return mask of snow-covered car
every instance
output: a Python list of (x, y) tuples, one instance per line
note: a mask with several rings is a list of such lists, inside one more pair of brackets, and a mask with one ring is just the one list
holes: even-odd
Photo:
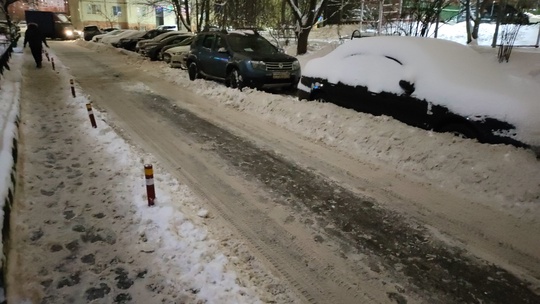
[(125, 30), (118, 29), (117, 30), (113, 30), (109, 32), (102, 34), (96, 35), (92, 37), (92, 42), (101, 42), (104, 37), (117, 35), (123, 32)]
[(178, 29), (179, 28), (175, 25), (161, 25), (156, 28), (156, 29), (161, 30), (168, 30), (177, 31)]
[(500, 143), (532, 148), (538, 155), (540, 144), (540, 90), (531, 80), (510, 76), (498, 65), (487, 60), (469, 47), (450, 41), (431, 38), (391, 36), (382, 36), (350, 40), (323, 57), (312, 59), (306, 63), (298, 89), (298, 99), (326, 101), (362, 112), (390, 116), (407, 124), (424, 129), (457, 134), (469, 138), (474, 138), (481, 142), (496, 144)]
[(158, 35), (153, 38), (149, 39), (146, 39), (138, 41), (135, 47), (135, 51), (138, 52), (145, 48), (146, 45), (150, 43), (158, 43), (164, 39), (171, 36), (172, 35), (177, 35), (182, 33), (183, 32), (175, 31), (168, 31), (166, 32)]
[(175, 44), (163, 47), (161, 51), (159, 56), (161, 60), (167, 63), (170, 63), (173, 56), (179, 56), (184, 57), (189, 51), (191, 43), (193, 42), (194, 36), (192, 36), (188, 38), (177, 44)]
[(88, 25), (83, 27), (83, 38), (85, 41), (89, 41), (92, 40), (93, 37), (97, 35), (99, 35), (105, 33), (101, 31), (97, 25)]
[(540, 15), (536, 15), (531, 13), (525, 12), (524, 14), (526, 15), (528, 19), (530, 24), (540, 23)]
[(167, 31), (163, 30), (158, 30), (155, 29), (144, 32), (144, 31), (137, 34), (138, 35), (131, 36), (128, 38), (122, 38), (115, 44), (113, 44), (113, 46), (126, 49), (127, 50), (134, 51), (137, 43), (138, 42), (142, 40), (151, 39)]
[(181, 34), (172, 35), (158, 42), (151, 42), (145, 45), (145, 47), (140, 49), (139, 52), (142, 55), (148, 57), (151, 61), (158, 60), (158, 58), (162, 48), (169, 45), (177, 44), (191, 37), (193, 37), (193, 33), (179, 33)]
[(107, 35), (102, 38), (101, 42), (106, 44), (110, 44), (111, 45), (117, 42), (122, 38), (127, 38), (140, 32), (139, 30), (131, 30), (127, 29), (129, 30), (124, 30), (124, 31), (116, 35)]

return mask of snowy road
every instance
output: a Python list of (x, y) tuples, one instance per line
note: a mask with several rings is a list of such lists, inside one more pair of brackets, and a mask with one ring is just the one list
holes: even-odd
[[(51, 46), (58, 57), (70, 70), (79, 87), (97, 107), (108, 114), (108, 122), (133, 145), (153, 154), (170, 173), (185, 183), (208, 202), (208, 208), (219, 214), (223, 225), (236, 232), (269, 267), (285, 278), (308, 303), (346, 303), (407, 301), (433, 303), (466, 302), (507, 303), (511, 302), (534, 303), (540, 301), (540, 297), (525, 286), (530, 283), (537, 293), (540, 270), (536, 236), (530, 232), (538, 227), (522, 227), (517, 220), (475, 203), (434, 189), (428, 185), (386, 168), (381, 164), (353, 160), (317, 142), (313, 142), (233, 109), (220, 107), (184, 88), (141, 71), (136, 65), (126, 64), (127, 57), (120, 54), (104, 54), (66, 42), (51, 42)], [(486, 223), (498, 223), (496, 228), (486, 229)], [(154, 68), (159, 69), (163, 66), (156, 63)]]

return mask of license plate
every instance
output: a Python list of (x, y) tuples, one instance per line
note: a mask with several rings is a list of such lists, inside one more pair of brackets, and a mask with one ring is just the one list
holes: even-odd
[(273, 78), (276, 79), (283, 79), (290, 78), (290, 73), (288, 72), (274, 72), (273, 74)]

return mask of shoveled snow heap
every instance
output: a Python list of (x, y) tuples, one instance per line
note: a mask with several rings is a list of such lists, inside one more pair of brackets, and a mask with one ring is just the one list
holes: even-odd
[[(269, 93), (248, 89), (241, 91), (230, 89), (219, 83), (203, 80), (189, 81), (186, 71), (170, 68), (162, 62), (150, 62), (134, 52), (115, 49), (106, 45), (77, 41), (76, 43), (104, 54), (124, 54), (126, 63), (139, 66), (142, 71), (165, 80), (173, 82), (208, 98), (208, 102), (214, 102), (218, 106), (229, 107), (252, 115), (301, 135), (308, 139), (333, 147), (339, 153), (343, 153), (359, 161), (389, 166), (411, 177), (470, 199), (503, 209), (507, 212), (524, 219), (537, 220), (540, 215), (540, 163), (531, 151), (506, 145), (495, 145), (481, 144), (473, 140), (461, 139), (449, 134), (440, 134), (411, 127), (385, 116), (374, 116), (349, 110), (330, 104), (300, 101), (295, 97)], [(336, 48), (336, 44), (319, 42), (311, 47), (313, 51), (299, 59), (303, 65), (310, 58), (319, 57)], [(531, 69), (527, 74), (521, 70), (516, 75), (534, 75), (528, 78), (540, 83), (540, 79), (532, 78), (540, 72), (540, 67), (530, 63), (526, 65), (519, 65), (516, 69)], [(520, 53), (516, 49), (512, 56), (519, 63)], [(488, 52), (483, 55), (491, 57), (495, 54)], [(511, 70), (510, 66), (506, 66), (505, 70)]]

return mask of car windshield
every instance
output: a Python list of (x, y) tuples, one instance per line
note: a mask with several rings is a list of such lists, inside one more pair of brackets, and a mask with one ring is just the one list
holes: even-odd
[(114, 30), (112, 31), (107, 33), (106, 35), (112, 36), (117, 35), (123, 32), (123, 30)]
[(161, 41), (171, 36), (171, 35), (175, 35), (179, 33), (177, 32), (167, 32), (160, 34), (153, 38), (153, 40), (157, 41)]
[(259, 54), (274, 54), (278, 52), (277, 48), (264, 38), (260, 36), (256, 35), (246, 35), (234, 34), (228, 36), (227, 40), (232, 50), (236, 52), (255, 52)]

